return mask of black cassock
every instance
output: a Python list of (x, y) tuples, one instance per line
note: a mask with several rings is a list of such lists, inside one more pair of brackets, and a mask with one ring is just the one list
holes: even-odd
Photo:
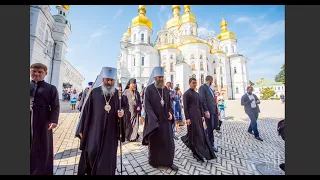
[(187, 147), (191, 149), (191, 150), (194, 154), (202, 159), (204, 158), (208, 160), (217, 158), (216, 157), (214, 151), (211, 146), (208, 138), (204, 130), (202, 119), (204, 113), (200, 103), (200, 99), (199, 94), (192, 89), (188, 89), (184, 94), (183, 97), (183, 101), (185, 117), (186, 119), (190, 119), (191, 123), (187, 128), (187, 135), (181, 137), (181, 139)]
[[(126, 136), (126, 140), (128, 141), (132, 141), (138, 139), (139, 119), (139, 115), (141, 111), (141, 105), (140, 94), (139, 92), (135, 90), (134, 93), (132, 90), (128, 89), (127, 89), (123, 92), (123, 95), (127, 97), (126, 99), (127, 101), (127, 108), (125, 108), (126, 120), (126, 126), (125, 124), (126, 130), (125, 132)], [(137, 111), (137, 107), (140, 107), (140, 111)], [(132, 98), (134, 95), (134, 101)]]
[[(102, 93), (101, 87), (97, 87), (92, 90), (85, 105), (84, 104), (82, 115), (78, 129), (77, 134), (82, 133), (82, 137), (80, 141), (80, 150), (82, 150), (78, 170), (78, 175), (114, 175), (116, 170), (117, 152), (118, 143), (120, 132), (119, 119), (117, 113), (119, 109), (119, 100), (118, 91), (116, 90), (114, 94), (111, 98), (109, 104), (111, 105), (111, 109), (109, 113), (103, 109), (106, 104), (106, 102)], [(122, 125), (122, 142), (124, 142), (124, 128)], [(122, 105), (125, 106), (124, 101), (125, 96), (122, 96)], [(106, 96), (108, 102), (110, 95)]]
[[(33, 115), (32, 132), (33, 134), (31, 143), (30, 160), (30, 175), (53, 175), (53, 154), (54, 156), (53, 147), (53, 134), (52, 130), (48, 130), (50, 123), (58, 123), (59, 113), (60, 109), (58, 92), (55, 86), (49, 84), (43, 81), (37, 82), (37, 87), (34, 98), (33, 109)], [(30, 84), (30, 91), (35, 83), (31, 81)]]
[[(175, 148), (173, 137), (172, 123), (174, 123), (173, 110), (170, 100), (169, 90), (167, 88), (163, 88), (163, 98), (165, 103), (163, 107), (160, 102), (161, 100), (160, 95), (162, 95), (162, 90), (155, 87), (153, 83), (146, 88), (145, 94), (145, 99), (144, 99), (146, 115), (144, 128), (143, 133), (143, 138), (142, 145), (149, 145), (149, 164), (153, 166), (171, 166), (173, 163)], [(172, 120), (169, 120), (169, 111), (172, 115)]]

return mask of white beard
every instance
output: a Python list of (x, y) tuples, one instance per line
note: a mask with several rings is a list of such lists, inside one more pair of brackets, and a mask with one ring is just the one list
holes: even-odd
[(114, 95), (115, 91), (115, 88), (112, 86), (108, 86), (104, 84), (101, 86), (102, 90), (102, 95), (108, 96), (109, 95)]

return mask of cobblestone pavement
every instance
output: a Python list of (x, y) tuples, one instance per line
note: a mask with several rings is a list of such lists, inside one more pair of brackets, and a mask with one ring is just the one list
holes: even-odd
[[(164, 167), (160, 168), (153, 168), (148, 163), (148, 148), (139, 142), (123, 143), (122, 147), (123, 169), (123, 175), (247, 175), (276, 174), (284, 174), (277, 166), (284, 161), (284, 141), (278, 136), (276, 131), (277, 123), (280, 118), (275, 118), (261, 117), (258, 121), (258, 126), (263, 142), (255, 140), (253, 136), (246, 132), (250, 120), (243, 118), (237, 118), (236, 115), (223, 122), (222, 129), (222, 133), (221, 137), (215, 137), (215, 144), (218, 148), (217, 159), (206, 161), (202, 163), (198, 162), (194, 159), (190, 150), (183, 144), (181, 140), (175, 140), (175, 154), (174, 163), (179, 167), (179, 171), (176, 172)], [(58, 127), (54, 131), (54, 150), (55, 154), (54, 167), (54, 173), (57, 175), (73, 175), (77, 174), (78, 164), (81, 152), (78, 148), (79, 144), (79, 140), (73, 136), (79, 117), (79, 113), (75, 110), (67, 110), (71, 108), (66, 105), (62, 105), (63, 113), (61, 113)], [(186, 127), (180, 127), (180, 131), (177, 135), (180, 137), (186, 134)], [(120, 157), (118, 156), (117, 170), (116, 174), (120, 173)], [(140, 134), (142, 131), (142, 126), (140, 126)], [(230, 116), (232, 111), (228, 111)]]

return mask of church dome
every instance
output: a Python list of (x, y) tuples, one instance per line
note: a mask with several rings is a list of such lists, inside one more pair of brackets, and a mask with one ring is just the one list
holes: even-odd
[(172, 7), (173, 17), (167, 21), (166, 25), (166, 29), (169, 29), (176, 26), (180, 26), (181, 25), (180, 20), (181, 20), (180, 15), (180, 11), (181, 9), (179, 5), (173, 5)]
[(184, 14), (181, 18), (181, 24), (188, 23), (188, 22), (197, 23), (196, 20), (196, 19), (195, 15), (190, 12), (191, 6), (189, 5), (184, 5)]
[(70, 8), (70, 5), (57, 5), (67, 10), (71, 9)]
[(138, 25), (142, 26), (146, 26), (150, 28), (151, 30), (152, 28), (152, 23), (146, 16), (146, 6), (144, 5), (139, 5), (139, 8), (138, 9), (139, 15), (132, 19), (132, 27), (134, 26), (138, 26)]
[(124, 33), (122, 37), (130, 37), (131, 35), (131, 29), (130, 25), (129, 25), (126, 32)]
[(222, 20), (220, 24), (221, 32), (218, 36), (218, 39), (221, 41), (231, 39), (233, 39), (237, 41), (237, 39), (235, 37), (235, 33), (233, 32), (231, 32), (227, 29), (228, 25), (223, 16), (222, 14)]

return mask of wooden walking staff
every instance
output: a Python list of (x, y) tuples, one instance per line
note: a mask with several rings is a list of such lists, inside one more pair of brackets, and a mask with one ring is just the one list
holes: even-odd
[[(122, 162), (122, 120), (119, 116), (120, 130), (120, 137), (119, 135), (120, 139), (120, 163), (121, 169), (120, 167), (121, 174), (122, 176), (122, 165), (123, 167)], [(119, 106), (120, 112), (122, 107), (122, 105), (121, 107), (122, 93), (121, 91), (118, 91), (119, 101)]]

